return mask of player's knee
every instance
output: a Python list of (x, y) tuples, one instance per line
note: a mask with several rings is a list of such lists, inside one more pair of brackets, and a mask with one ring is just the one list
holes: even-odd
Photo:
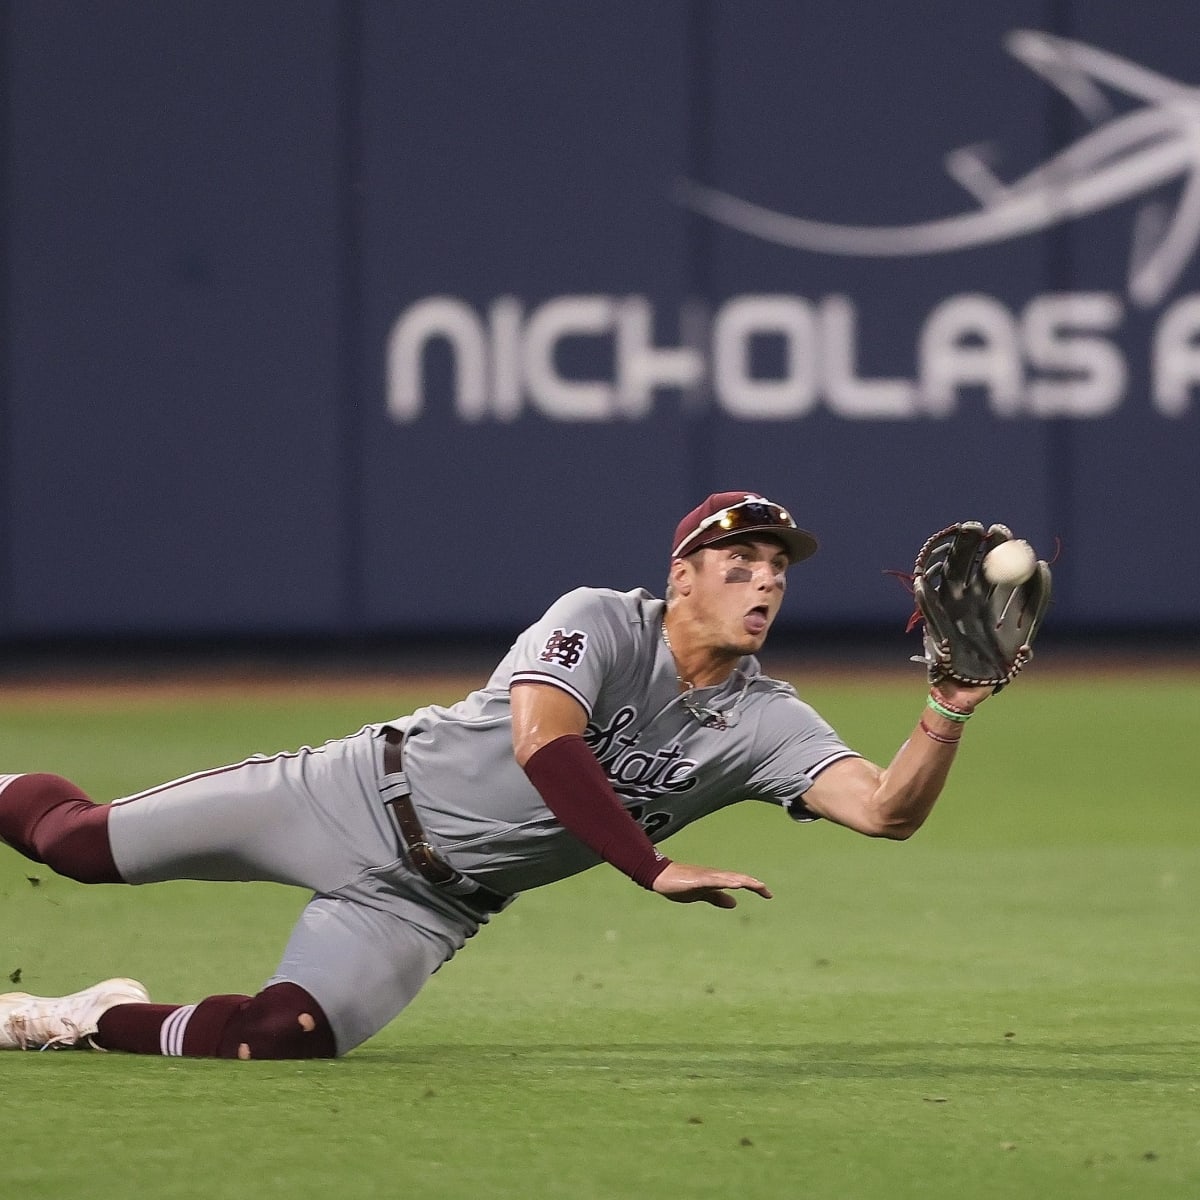
[(0, 839), (29, 855), (36, 852), (36, 832), (47, 814), (63, 803), (84, 798), (84, 794), (69, 781), (60, 776), (44, 773), (27, 773), (4, 777), (0, 791)]
[(5, 790), (4, 797), (8, 802), (0, 820), (0, 835), (26, 855), (49, 866), (57, 873), (84, 883), (121, 882), (112, 858), (107, 829), (109, 806), (94, 804), (78, 786), (59, 776), (48, 774), (28, 774), (20, 777)]
[(320, 1007), (312, 996), (297, 985), (285, 983), (266, 988), (247, 1003), (225, 1029), (222, 1040), (227, 1049), (225, 1055), (243, 1060), (324, 1058), (336, 1056), (337, 1052), (332, 1028)]
[(46, 836), (38, 838), (38, 845), (43, 861), (59, 874), (83, 883), (114, 883), (123, 882), (113, 860), (108, 834), (108, 807), (85, 800), (61, 806), (49, 815), (43, 825), (49, 827)]

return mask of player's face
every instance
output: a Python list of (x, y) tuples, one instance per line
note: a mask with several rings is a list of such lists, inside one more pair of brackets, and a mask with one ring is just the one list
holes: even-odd
[(783, 601), (789, 560), (779, 542), (769, 538), (749, 538), (745, 540), (729, 541), (692, 555), (696, 568), (694, 597), (697, 616), (708, 629), (714, 650), (741, 655), (756, 653), (762, 646)]

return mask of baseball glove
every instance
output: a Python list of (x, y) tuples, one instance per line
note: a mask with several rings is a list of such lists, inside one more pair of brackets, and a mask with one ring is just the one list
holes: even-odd
[(974, 521), (953, 524), (930, 537), (921, 549), (915, 563), (913, 586), (918, 616), (924, 620), (924, 657), (913, 660), (926, 663), (931, 682), (949, 678), (964, 684), (999, 689), (1012, 680), (1033, 657), (1032, 647), (1051, 597), (1051, 573), (1046, 561), (1038, 560), (1030, 578), (1015, 586), (989, 584), (981, 568), (985, 557), (996, 546), (1014, 536), (1006, 526), (995, 524), (987, 528)]

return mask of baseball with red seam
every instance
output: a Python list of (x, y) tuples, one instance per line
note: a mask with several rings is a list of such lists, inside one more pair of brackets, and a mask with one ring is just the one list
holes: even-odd
[(1036, 553), (1027, 541), (1014, 539), (1005, 541), (993, 548), (985, 557), (982, 565), (985, 578), (993, 585), (1015, 587), (1027, 581), (1034, 573), (1037, 563)]

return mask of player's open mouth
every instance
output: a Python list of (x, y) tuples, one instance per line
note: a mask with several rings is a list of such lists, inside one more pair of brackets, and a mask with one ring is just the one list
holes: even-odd
[(769, 623), (769, 612), (767, 606), (763, 605), (752, 609), (744, 616), (744, 625), (748, 633), (756, 636), (765, 632)]

